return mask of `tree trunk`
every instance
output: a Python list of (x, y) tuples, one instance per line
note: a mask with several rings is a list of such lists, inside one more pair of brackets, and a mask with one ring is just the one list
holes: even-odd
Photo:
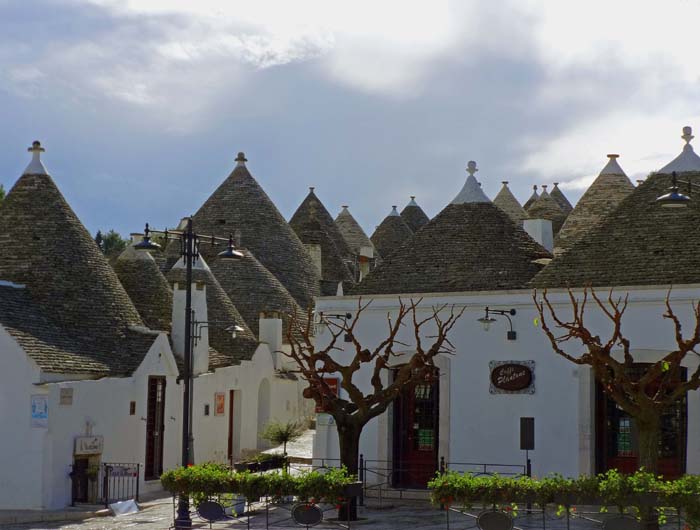
[(660, 442), (660, 415), (655, 413), (650, 413), (636, 419), (639, 441), (639, 467), (643, 467), (645, 471), (657, 474), (658, 470), (659, 442)]
[[(646, 472), (657, 474), (658, 470), (658, 465), (660, 434), (660, 415), (652, 411), (642, 417), (635, 418), (636, 422), (639, 440), (639, 467), (643, 467)], [(646, 530), (658, 530), (659, 526), (658, 521), (658, 513), (654, 507), (649, 507), (641, 510), (642, 522)]]
[[(348, 472), (356, 477), (358, 476), (359, 464), (359, 445), (361, 430), (354, 425), (348, 425), (337, 423), (337, 427), (339, 439), (341, 465), (346, 467)], [(353, 497), (349, 503), (342, 504), (339, 513), (339, 520), (352, 521), (357, 520), (357, 498)]]

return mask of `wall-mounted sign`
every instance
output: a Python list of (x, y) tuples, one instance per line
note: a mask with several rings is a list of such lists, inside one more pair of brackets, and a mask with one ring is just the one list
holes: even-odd
[(48, 428), (48, 395), (33, 395), (30, 397), (31, 407), (31, 426), (38, 428)]
[[(334, 397), (339, 395), (339, 378), (324, 378), (324, 381), (329, 388), (329, 391), (328, 395)], [(316, 413), (321, 413), (328, 412), (328, 408), (325, 404), (317, 404), (315, 409)]]
[(533, 394), (535, 391), (535, 361), (492, 361), (489, 363), (490, 373), (490, 392), (494, 394)]
[(104, 443), (103, 436), (79, 436), (75, 438), (74, 455), (95, 455), (102, 454)]
[(64, 388), (60, 388), (59, 400), (59, 404), (63, 406), (68, 406), (72, 405), (73, 401), (73, 388), (69, 387)]
[(223, 416), (225, 413), (225, 393), (215, 393), (215, 403), (214, 416)]

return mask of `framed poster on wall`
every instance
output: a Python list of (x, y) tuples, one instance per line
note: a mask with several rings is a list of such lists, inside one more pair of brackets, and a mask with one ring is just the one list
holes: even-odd
[(225, 393), (215, 393), (215, 397), (214, 404), (215, 402), (214, 413), (215, 416), (223, 416), (225, 413)]

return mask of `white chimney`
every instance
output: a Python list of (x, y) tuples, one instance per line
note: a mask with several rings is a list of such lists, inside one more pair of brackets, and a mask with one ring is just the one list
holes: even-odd
[(552, 223), (550, 220), (542, 219), (528, 219), (524, 221), (523, 228), (532, 238), (550, 252), (553, 252), (553, 236)]
[(273, 357), (275, 368), (279, 368), (280, 361), (278, 360), (279, 352), (282, 348), (283, 338), (283, 332), (282, 319), (279, 313), (275, 312), (261, 312), (259, 316), (259, 342), (267, 344)]
[[(173, 286), (172, 340), (175, 354), (184, 359), (185, 343), (185, 319), (186, 287), (184, 283), (175, 282)], [(209, 367), (209, 347), (208, 326), (195, 326), (191, 329), (197, 337), (194, 341), (192, 374), (197, 375), (207, 372)], [(192, 288), (192, 319), (197, 322), (204, 323), (208, 322), (208, 317), (206, 291), (206, 285), (202, 282), (193, 281)], [(210, 270), (201, 255), (194, 265), (192, 270)], [(184, 276), (186, 268), (182, 258), (173, 266), (173, 270), (181, 270)]]

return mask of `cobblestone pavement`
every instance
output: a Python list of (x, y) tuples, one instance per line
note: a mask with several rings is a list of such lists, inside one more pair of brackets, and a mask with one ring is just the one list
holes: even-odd
[[(440, 511), (423, 501), (416, 501), (398, 505), (380, 507), (376, 506), (361, 507), (359, 513), (361, 520), (351, 523), (351, 528), (379, 530), (464, 530), (476, 528), (475, 512), (470, 516), (450, 510), (449, 523), (445, 511)], [(141, 530), (163, 530), (171, 527), (173, 519), (173, 505), (169, 499), (149, 505), (139, 513), (120, 517), (101, 517), (79, 522), (69, 522), (39, 523), (19, 525), (0, 526), (0, 530), (25, 530), (29, 529), (46, 530), (52, 529), (71, 530), (113, 530), (129, 528), (137, 528)], [(248, 520), (245, 516), (225, 522), (213, 524), (214, 529), (296, 529), (304, 528), (292, 523), (288, 509), (275, 507), (268, 512), (267, 527), (265, 510), (261, 509)], [(534, 530), (543, 528), (543, 519), (541, 514), (527, 515), (523, 510), (515, 520), (514, 530)], [(570, 530), (600, 530), (601, 514), (591, 513), (589, 518), (578, 516), (570, 520)], [(544, 528), (548, 530), (567, 530), (566, 518), (547, 513)], [(341, 528), (330, 519), (313, 528), (322, 529), (336, 529)], [(208, 524), (193, 517), (194, 528), (209, 528)], [(679, 527), (674, 523), (667, 525), (666, 530), (674, 530)], [(330, 518), (335, 515), (335, 511), (331, 510), (325, 514)]]

